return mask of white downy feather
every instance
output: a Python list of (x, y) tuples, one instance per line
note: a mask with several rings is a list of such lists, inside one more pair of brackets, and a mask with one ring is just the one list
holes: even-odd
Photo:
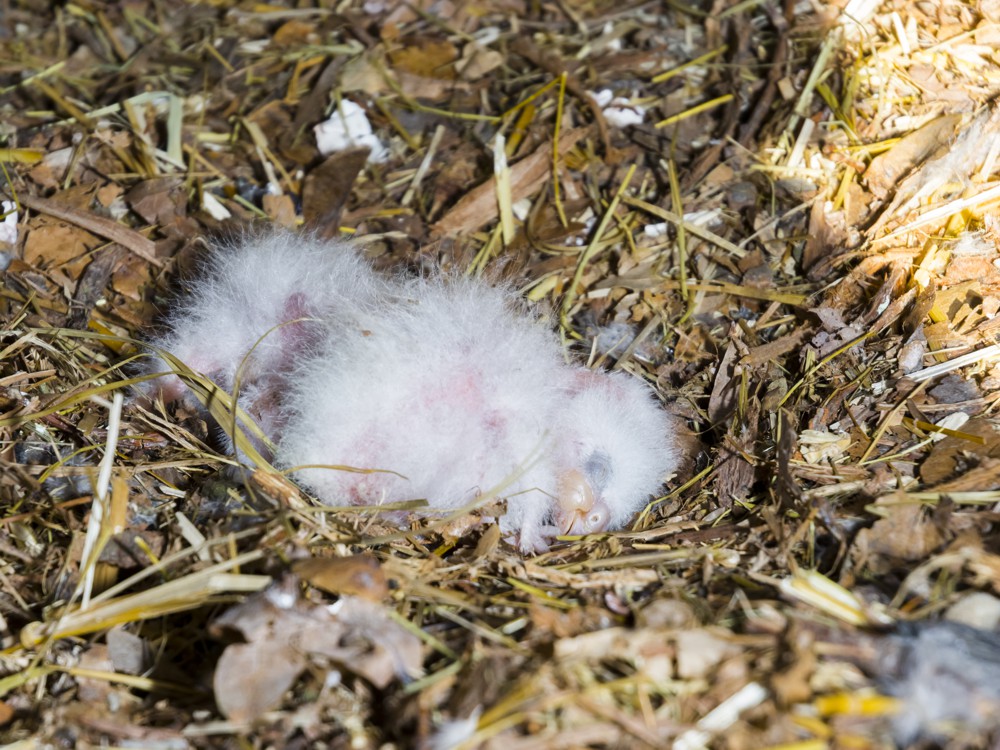
[[(361, 308), (384, 295), (387, 284), (350, 245), (284, 232), (249, 237), (242, 243), (213, 249), (200, 274), (177, 303), (168, 320), (168, 331), (150, 342), (171, 353), (190, 368), (205, 375), (230, 394), (239, 379), (240, 405), (258, 420), (265, 433), (272, 436), (280, 430), (281, 404), (288, 374), (309, 354), (324, 334), (321, 320), (342, 310)], [(170, 402), (188, 393), (178, 377), (171, 375), (149, 382), (144, 393)], [(147, 372), (170, 372), (170, 367), (156, 355), (144, 365)]]
[[(464, 277), (396, 281), (378, 275), (349, 247), (285, 233), (261, 236), (216, 255), (170, 319), (171, 332), (154, 342), (229, 390), (248, 351), (254, 350), (240, 372), (242, 403), (277, 445), (276, 463), (285, 467), (307, 466), (294, 475), (328, 504), (371, 504), (424, 498), (433, 510), (455, 509), (492, 490), (508, 501), (500, 527), (526, 551), (542, 549), (557, 532), (582, 533), (623, 526), (676, 467), (681, 453), (669, 419), (645, 384), (622, 373), (611, 374), (565, 364), (559, 342), (511, 290)], [(180, 396), (181, 382), (167, 377), (156, 382), (167, 399)], [(361, 474), (332, 466), (379, 470)]]
[(317, 464), (384, 470), (367, 474), (313, 467), (295, 475), (328, 502), (368, 504), (409, 499), (426, 499), (433, 508), (452, 509), (471, 502), (478, 494), (505, 484), (502, 495), (508, 498), (508, 513), (501, 523), (506, 532), (522, 531), (522, 547), (545, 520), (546, 499), (557, 491), (551, 461), (554, 430), (551, 405), (559, 400), (562, 369), (558, 345), (550, 332), (527, 316), (514, 314), (515, 298), (510, 292), (460, 277), (448, 280), (415, 281), (402, 285), (399, 297), (354, 320), (330, 319), (326, 345), (292, 383), (289, 423), (279, 444), (278, 462), (287, 466)]

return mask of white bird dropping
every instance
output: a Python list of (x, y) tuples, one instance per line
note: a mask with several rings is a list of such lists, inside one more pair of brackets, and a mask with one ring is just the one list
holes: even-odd
[(388, 149), (375, 134), (364, 110), (361, 106), (345, 98), (328, 119), (313, 127), (318, 149), (323, 156), (355, 147), (365, 147), (369, 149), (368, 161), (378, 163), (384, 162), (389, 154)]

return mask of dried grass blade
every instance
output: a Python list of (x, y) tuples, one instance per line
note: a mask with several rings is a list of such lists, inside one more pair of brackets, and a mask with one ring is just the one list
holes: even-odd
[(175, 613), (203, 606), (217, 594), (228, 593), (248, 593), (260, 591), (272, 581), (271, 577), (263, 575), (236, 574), (224, 572), (237, 566), (251, 555), (244, 555), (178, 579), (167, 582), (148, 590), (95, 604), (86, 610), (75, 610), (50, 623), (36, 622), (25, 626), (21, 632), (22, 645), (29, 648), (47, 641), (99, 631), (115, 625), (138, 621)]

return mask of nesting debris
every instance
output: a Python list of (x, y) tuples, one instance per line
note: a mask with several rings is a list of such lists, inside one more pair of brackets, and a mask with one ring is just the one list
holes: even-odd
[[(411, 3), (348, 0), (330, 8), (140, 0), (124, 4), (7, 2), (0, 13), (0, 198), (17, 209), (17, 243), (0, 254), (0, 622), (0, 734), (8, 742), (176, 747), (279, 746), (636, 747), (891, 746), (911, 740), (948, 747), (996, 744), (989, 660), (956, 676), (922, 649), (928, 643), (959, 661), (993, 638), (927, 624), (959, 602), (1000, 590), (995, 524), (1000, 482), (996, 413), (1000, 390), (997, 145), (998, 19), (996, 3), (713, 4)], [(360, 507), (319, 506), (264, 463), (264, 431), (238, 446), (243, 467), (219, 446), (201, 403), (127, 404), (116, 422), (113, 394), (135, 387), (140, 347), (196, 264), (203, 237), (225, 236), (251, 222), (306, 227), (323, 237), (358, 236), (377, 267), (502, 277), (554, 321), (565, 353), (644, 380), (697, 431), (702, 449), (665, 496), (652, 499), (626, 529), (557, 540), (542, 555), (518, 555), (487, 522), (500, 505), (408, 530)], [(209, 623), (307, 562), (364, 553), (373, 623), (395, 624), (421, 641), (422, 672), (394, 669), (388, 681), (315, 652), (248, 726), (225, 719), (212, 688), (224, 652)], [(362, 110), (386, 157), (370, 164), (358, 149), (321, 156), (313, 128), (348, 109)], [(871, 646), (913, 658), (941, 686), (967, 688), (982, 700), (967, 707), (924, 708), (907, 672), (859, 658)], [(291, 611), (316, 614), (357, 594), (303, 575)], [(184, 371), (222, 424), (239, 412), (217, 384)], [(643, 120), (620, 128), (588, 92), (609, 90)], [(345, 648), (373, 646), (357, 628)]]

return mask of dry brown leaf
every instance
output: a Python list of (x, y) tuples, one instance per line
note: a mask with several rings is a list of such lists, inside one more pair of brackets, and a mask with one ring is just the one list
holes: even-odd
[(935, 119), (905, 136), (891, 148), (873, 159), (864, 174), (865, 179), (872, 193), (879, 199), (884, 199), (897, 185), (904, 176), (929, 157), (951, 138), (963, 117), (958, 114), (950, 114)]
[(74, 226), (118, 243), (124, 246), (156, 267), (160, 267), (164, 264), (156, 255), (156, 248), (154, 243), (142, 234), (110, 219), (96, 215), (91, 212), (68, 207), (59, 201), (23, 194), (18, 197), (20, 202), (32, 209), (70, 223)]
[(505, 59), (504, 55), (499, 52), (473, 42), (469, 42), (462, 50), (462, 57), (458, 67), (460, 74), (465, 80), (474, 81), (479, 79), (502, 65)]
[(882, 570), (904, 561), (913, 561), (925, 558), (944, 543), (945, 539), (927, 509), (918, 502), (896, 502), (890, 500), (883, 504), (885, 516), (874, 523), (871, 528), (861, 530), (858, 535), (858, 544), (868, 552), (873, 570)]
[(948, 265), (945, 275), (940, 283), (950, 286), (968, 281), (975, 281), (986, 287), (993, 289), (1000, 289), (1000, 270), (994, 265), (997, 255), (991, 256), (980, 255), (976, 256), (952, 257)]
[(152, 270), (148, 263), (131, 254), (119, 259), (112, 276), (111, 285), (115, 292), (130, 300), (138, 302), (144, 301), (146, 297), (143, 291), (153, 283)]
[(305, 655), (276, 634), (273, 640), (264, 638), (245, 644), (234, 644), (227, 647), (216, 665), (213, 686), (217, 705), (221, 713), (233, 722), (247, 724), (267, 711), (278, 706), (284, 694), (293, 684), (307, 663)]
[(321, 40), (314, 24), (294, 19), (282, 24), (274, 33), (272, 37), (272, 43), (281, 46), (289, 46), (309, 44), (319, 44)]
[(182, 207), (184, 194), (183, 181), (177, 178), (159, 178), (144, 181), (129, 190), (125, 196), (125, 200), (129, 207), (150, 224), (157, 224), (166, 226), (172, 224)]
[(164, 532), (155, 529), (133, 530), (129, 529), (111, 537), (101, 553), (100, 560), (116, 567), (124, 569), (130, 569), (143, 567), (162, 555), (166, 545)]
[(290, 578), (230, 609), (212, 623), (211, 631), (217, 637), (236, 632), (245, 642), (228, 646), (219, 661), (213, 681), (218, 707), (230, 720), (243, 723), (250, 721), (279, 703), (284, 692), (293, 685), (301, 671), (318, 655), (333, 660), (339, 667), (365, 678), (378, 688), (383, 688), (396, 678), (411, 678), (420, 675), (422, 651), (419, 639), (390, 618), (384, 606), (347, 595), (330, 607), (312, 604), (299, 597), (297, 579)]
[(344, 596), (328, 609), (334, 620), (345, 632), (338, 638), (325, 637), (314, 642), (302, 641), (310, 654), (323, 655), (339, 663), (346, 669), (366, 679), (378, 688), (383, 688), (396, 679), (414, 679), (422, 675), (423, 649), (419, 638), (390, 617), (388, 609), (383, 605), (358, 597)]
[(740, 358), (739, 353), (734, 343), (729, 343), (720, 361), (716, 371), (712, 390), (709, 398), (708, 409), (708, 414), (711, 421), (716, 424), (720, 424), (732, 415), (736, 408), (741, 369), (737, 369)]
[(331, 155), (307, 174), (303, 186), (303, 215), (306, 225), (324, 237), (332, 238), (337, 236), (344, 206), (351, 194), (352, 187), (366, 163), (370, 151), (366, 148), (351, 148)]
[[(432, 227), (433, 234), (439, 236), (460, 232), (473, 232), (498, 217), (495, 180), (490, 179), (469, 191), (453, 208)], [(535, 194), (549, 176), (552, 160), (551, 145), (543, 145), (530, 155), (511, 166), (511, 190), (513, 203)], [(584, 137), (589, 128), (575, 128), (560, 136), (558, 147), (560, 152), (567, 150)]]
[(292, 229), (297, 224), (297, 216), (294, 203), (291, 197), (287, 194), (277, 195), (271, 195), (269, 194), (262, 197), (262, 208), (274, 225)]
[[(107, 680), (87, 676), (78, 678), (77, 696), (80, 701), (91, 704), (106, 704), (115, 687)], [(110, 656), (108, 646), (98, 643), (90, 646), (80, 656), (78, 666), (82, 669), (109, 673), (114, 671), (115, 667)]]
[(382, 601), (389, 595), (389, 587), (385, 573), (377, 559), (373, 555), (361, 554), (348, 557), (312, 558), (295, 561), (292, 566), (292, 570), (310, 584), (329, 593), (357, 596), (373, 601)]
[(74, 279), (78, 278), (84, 268), (90, 261), (89, 253), (102, 243), (93, 235), (76, 227), (62, 224), (45, 224), (33, 229), (27, 234), (24, 246), (24, 261), (30, 265), (42, 269), (49, 270), (60, 269)]
[(122, 187), (115, 183), (108, 183), (96, 191), (95, 196), (100, 205), (108, 209), (124, 192)]
[(459, 58), (459, 53), (456, 47), (448, 41), (423, 41), (423, 42), (402, 48), (390, 54), (390, 60), (396, 70), (405, 72), (418, 76), (435, 79), (454, 79), (455, 73), (452, 63)]
[(1000, 489), (1000, 458), (987, 457), (982, 459), (978, 465), (950, 481), (937, 485), (933, 489), (941, 493), (962, 492), (988, 492)]
[(935, 444), (929, 455), (920, 468), (920, 476), (925, 485), (934, 486), (954, 477), (960, 469), (967, 469), (968, 465), (981, 461), (987, 457), (1000, 458), (1000, 434), (992, 422), (986, 419), (974, 418), (961, 427), (961, 432), (982, 438), (984, 442), (980, 443), (952, 436), (946, 436)]

